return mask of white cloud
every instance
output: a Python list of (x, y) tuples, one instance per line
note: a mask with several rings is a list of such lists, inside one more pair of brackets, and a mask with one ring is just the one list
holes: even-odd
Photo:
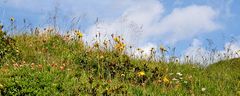
[(151, 43), (157, 43), (151, 41), (155, 40), (161, 40), (168, 44), (173, 44), (179, 41), (192, 38), (197, 35), (205, 33), (212, 32), (220, 28), (219, 24), (215, 20), (218, 16), (217, 12), (208, 6), (204, 6), (194, 5), (183, 8), (175, 8), (169, 15), (163, 16), (164, 11), (164, 7), (159, 1), (155, 0), (149, 0), (148, 2), (144, 2), (140, 0), (140, 1), (126, 9), (120, 17), (113, 21), (106, 22), (102, 23), (99, 27), (93, 26), (88, 29), (90, 38), (94, 36), (98, 30), (103, 34), (110, 34), (114, 33), (123, 36), (128, 43), (131, 44), (138, 46), (136, 47), (141, 47), (146, 44)]
[[(219, 24), (214, 20), (216, 19), (218, 15), (217, 12), (210, 7), (208, 6), (201, 6), (194, 5), (184, 8), (177, 8), (173, 10), (173, 12), (164, 18), (162, 20), (160, 24), (156, 26), (158, 30), (158, 32), (157, 34), (166, 36), (165, 39), (169, 40), (171, 42), (169, 43), (174, 43), (180, 40), (188, 39), (203, 33), (212, 32), (216, 30), (220, 27)], [(166, 34), (170, 34), (172, 35), (167, 35), (167, 37)]]

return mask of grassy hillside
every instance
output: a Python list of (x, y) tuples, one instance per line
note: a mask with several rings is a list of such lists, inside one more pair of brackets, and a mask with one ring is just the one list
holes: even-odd
[[(0, 85), (0, 95), (118, 95), (133, 95), (142, 96), (149, 95), (154, 96), (163, 95), (174, 96), (178, 95), (183, 96), (189, 95), (196, 96), (214, 96), (218, 95), (229, 96), (233, 96), (240, 95), (240, 59), (236, 59), (223, 61), (211, 65), (207, 67), (203, 67), (195, 64), (179, 64), (178, 60), (168, 63), (164, 62), (164, 60), (155, 60), (157, 57), (146, 59), (135, 58), (134, 56), (126, 55), (126, 46), (121, 38), (114, 35), (111, 41), (105, 41), (101, 44), (97, 41), (92, 45), (86, 45), (81, 39), (85, 37), (81, 33), (76, 31), (76, 35), (72, 38), (68, 35), (46, 34), (25, 34), (9, 37), (5, 35), (1, 36), (1, 44)], [(165, 49), (160, 48), (160, 52), (164, 53)], [(1, 31), (1, 34), (5, 33)]]

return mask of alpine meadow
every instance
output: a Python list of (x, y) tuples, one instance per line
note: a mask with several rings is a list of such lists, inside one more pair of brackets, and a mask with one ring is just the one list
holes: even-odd
[(82, 0), (0, 0), (0, 96), (113, 96), (117, 95), (124, 96), (240, 96), (240, 31), (239, 27), (240, 17), (240, 2), (237, 0), (200, 0), (196, 1), (184, 0)]

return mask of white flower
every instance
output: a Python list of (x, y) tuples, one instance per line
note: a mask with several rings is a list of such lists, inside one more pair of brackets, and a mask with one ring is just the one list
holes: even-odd
[(171, 80), (176, 81), (179, 79), (174, 78)]
[(189, 82), (185, 81), (183, 82), (186, 84)]
[(181, 76), (183, 75), (179, 72), (175, 74), (177, 74), (177, 75)]
[(202, 88), (201, 91), (206, 91), (206, 88)]

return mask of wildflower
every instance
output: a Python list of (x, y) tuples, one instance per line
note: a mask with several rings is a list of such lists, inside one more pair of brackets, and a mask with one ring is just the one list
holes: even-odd
[(64, 70), (66, 68), (64, 66), (60, 66), (60, 70)]
[(125, 74), (121, 74), (121, 77), (125, 77)]
[(164, 83), (168, 84), (170, 82), (168, 78), (166, 77), (168, 76), (164, 76), (163, 81)]
[(39, 69), (42, 69), (43, 67), (42, 63), (41, 65), (40, 63), (38, 66)]
[(15, 20), (14, 17), (11, 17), (10, 20), (12, 22), (16, 21)]
[(105, 57), (102, 55), (101, 54), (100, 59), (103, 59)]
[(185, 81), (183, 83), (187, 84), (189, 82)]
[(120, 42), (120, 39), (117, 37), (116, 38), (115, 36), (114, 41), (118, 43)]
[(179, 75), (177, 76), (181, 76), (183, 75), (179, 72), (175, 74)]
[(202, 88), (201, 91), (204, 91), (202, 92), (206, 91), (206, 88)]
[(174, 78), (171, 80), (176, 81), (179, 79)]
[(79, 37), (77, 38), (82, 38), (83, 36), (83, 35), (80, 30), (75, 30), (76, 37), (77, 36)]
[(160, 46), (160, 51), (163, 52), (167, 51), (163, 45)]
[(120, 42), (114, 46), (115, 48), (116, 49), (121, 52), (122, 51), (124, 50), (126, 45), (122, 42)]
[(139, 72), (137, 74), (140, 78), (140, 76), (144, 76), (145, 74), (145, 72), (143, 71)]
[(34, 69), (35, 64), (33, 62), (31, 65), (31, 69)]
[(20, 66), (19, 65), (19, 64), (16, 63), (12, 65), (15, 67), (15, 68)]

